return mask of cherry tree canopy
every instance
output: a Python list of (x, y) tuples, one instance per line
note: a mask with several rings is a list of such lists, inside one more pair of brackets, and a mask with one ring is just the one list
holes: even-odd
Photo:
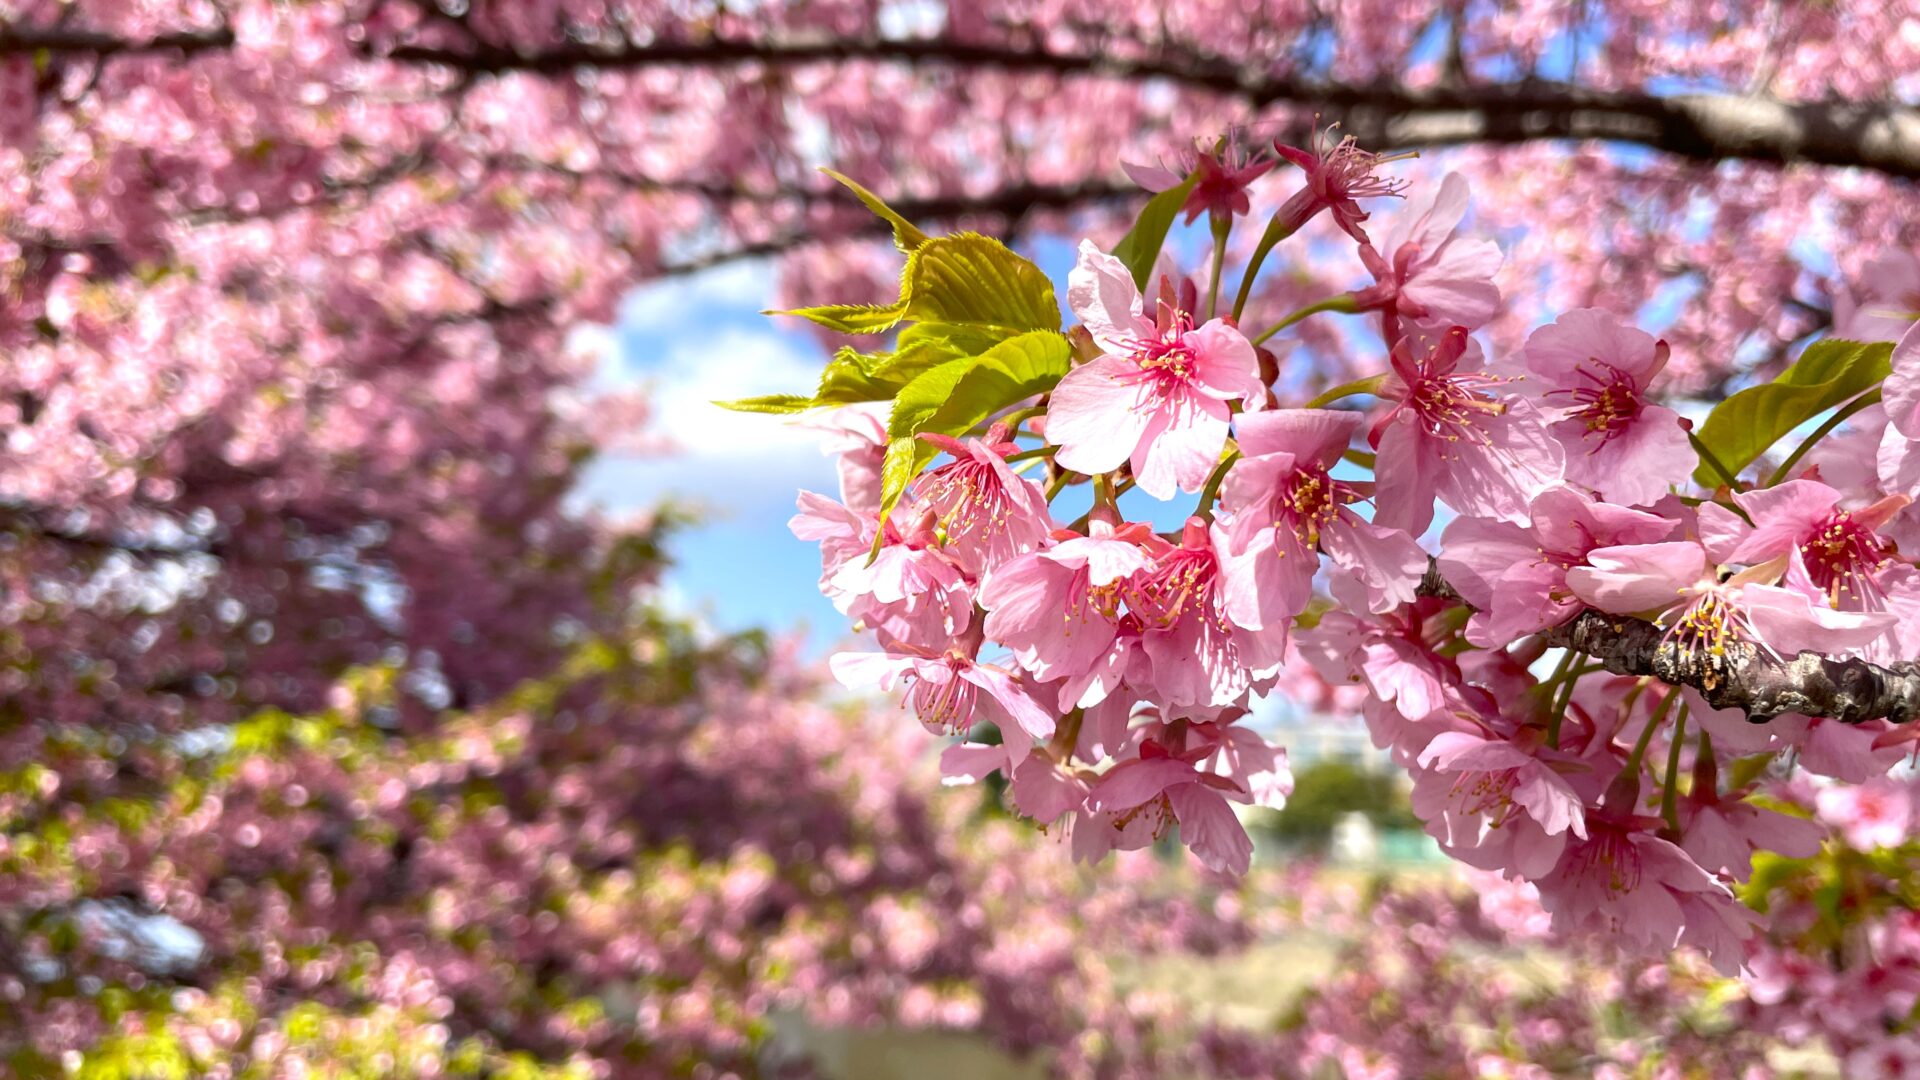
[[(138, 1012), (86, 991), (102, 970), (160, 1013), (202, 1008), (108, 947), (69, 957), (76, 922), (115, 942), (104, 901), (179, 914), (246, 975), (206, 1036), (309, 1029), (286, 1005), (344, 969), (416, 1021), (551, 1062), (625, 1053), (632, 1039), (718, 1057), (696, 994), (686, 1042), (540, 1012), (593, 980), (566, 964), (621, 945), (575, 908), (550, 950), (500, 957), (494, 935), (526, 943), (510, 910), (466, 918), (486, 931), (458, 938), (458, 897), (504, 877), (503, 909), (542, 894), (540, 874), (591, 884), (614, 918), (675, 925), (679, 911), (649, 913), (608, 860), (672, 848), (672, 825), (546, 793), (555, 776), (608, 788), (601, 736), (528, 743), (515, 734), (528, 715), (591, 724), (595, 713), (519, 697), (601, 640), (633, 651), (636, 708), (606, 721), (671, 776), (705, 767), (672, 726), (690, 712), (736, 706), (732, 682), (701, 705), (658, 693), (659, 657), (691, 653), (635, 614), (634, 598), (657, 570), (654, 522), (609, 523), (562, 512), (581, 463), (645, 413), (579, 397), (591, 359), (568, 351), (568, 328), (606, 319), (636, 283), (748, 256), (781, 254), (789, 290), (813, 300), (886, 300), (896, 268), (878, 221), (815, 166), (857, 177), (907, 219), (1017, 238), (1070, 230), (1112, 244), (1146, 199), (1121, 166), (1190, 163), (1193, 137), (1227, 133), (1238, 152), (1336, 121), (1370, 150), (1438, 147), (1473, 188), (1475, 229), (1502, 243), (1501, 306), (1486, 313), (1487, 339), (1507, 354), (1549, 313), (1661, 306), (1665, 393), (1711, 399), (1771, 377), (1832, 322), (1865, 339), (1860, 318), (1920, 290), (1920, 277), (1867, 265), (1885, 247), (1913, 247), (1920, 136), (1910, 107), (1920, 39), (1911, 4), (1207, 4), (1181, 10), (1075, 3), (661, 5), (580, 0), (421, 2), (19, 0), (0, 4), (0, 541), (0, 894), (5, 993), (43, 1023), (5, 1047), (39, 1066)], [(1379, 366), (1378, 345), (1302, 322), (1292, 391), (1302, 400)], [(1251, 309), (1286, 311), (1357, 284), (1303, 241), (1274, 255)], [(530, 830), (579, 841), (553, 864), (524, 858)], [(1453, 574), (1409, 603), (1421, 617), (1458, 607)], [(379, 891), (416, 872), (439, 883), (420, 897)], [(775, 865), (798, 878), (808, 860), (786, 838)], [(445, 949), (397, 959), (423, 926)], [(1045, 1037), (1016, 1018), (998, 1028), (1011, 1043)], [(461, 813), (437, 819), (433, 801), (458, 792)], [(764, 782), (792, 761), (739, 766)], [(654, 962), (620, 954), (619, 979)], [(760, 909), (718, 906), (719, 924)]]

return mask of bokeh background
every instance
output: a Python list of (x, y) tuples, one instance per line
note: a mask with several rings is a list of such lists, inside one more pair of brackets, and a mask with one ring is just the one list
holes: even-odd
[[(1553, 311), (1590, 304), (1633, 314), (1672, 343), (1674, 390), (1693, 408), (1776, 373), (1801, 343), (1919, 290), (1883, 260), (1914, 248), (1920, 150), (1869, 125), (1913, 125), (1920, 24), (1908, 2), (1539, 3), (1247, 0), (1164, 6), (1047, 0), (737, 3), (559, 0), (0, 0), (0, 1074), (24, 1077), (962, 1077), (1862, 1075), (1774, 983), (1719, 979), (1694, 956), (1622, 959), (1598, 943), (1553, 941), (1526, 891), (1444, 865), (1340, 692), (1302, 677), (1258, 711), (1290, 747), (1297, 786), (1288, 809), (1251, 820), (1261, 847), (1247, 880), (1212, 879), (1173, 847), (1078, 867), (1054, 837), (1006, 816), (997, 789), (940, 785), (933, 741), (891, 703), (845, 693), (823, 674), (846, 629), (816, 589), (817, 553), (785, 531), (796, 488), (833, 489), (816, 433), (711, 407), (712, 399), (807, 390), (836, 343), (759, 313), (795, 302), (885, 297), (898, 267), (881, 233), (816, 167), (848, 172), (924, 224), (1001, 235), (1062, 282), (1079, 236), (1111, 245), (1145, 198), (1121, 164), (1173, 162), (1200, 137), (1253, 153), (1335, 123), (1376, 150), (1420, 149), (1395, 171), (1417, 185), (1460, 170), (1476, 195), (1470, 227), (1503, 244), (1505, 308), (1485, 336), (1500, 351)], [(1253, 302), (1280, 312), (1358, 284), (1312, 233), (1283, 248)], [(1288, 383), (1310, 393), (1378, 364), (1359, 338), (1315, 323), (1288, 361)], [(1822, 976), (1861, 981), (1863, 1027), (1899, 1023), (1914, 959)], [(1292, 190), (1284, 169), (1256, 189), (1255, 222)], [(1185, 229), (1170, 249), (1192, 266), (1207, 238)]]

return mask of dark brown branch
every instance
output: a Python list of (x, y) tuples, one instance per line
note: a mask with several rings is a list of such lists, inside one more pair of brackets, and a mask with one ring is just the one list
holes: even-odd
[[(1762, 723), (1789, 712), (1853, 724), (1882, 719), (1903, 723), (1920, 720), (1920, 662), (1904, 661), (1884, 666), (1857, 659), (1833, 659), (1809, 651), (1781, 659), (1750, 645), (1737, 645), (1726, 658), (1714, 659), (1667, 642), (1665, 630), (1646, 620), (1589, 609), (1542, 635), (1548, 644), (1593, 656), (1612, 674), (1656, 678), (1670, 685), (1693, 688), (1713, 707), (1739, 709), (1754, 723)], [(1418, 588), (1419, 595), (1462, 601), (1432, 558)]]
[(1755, 723), (1790, 712), (1855, 724), (1882, 718), (1903, 723), (1920, 719), (1920, 663), (1905, 661), (1884, 667), (1859, 659), (1836, 660), (1808, 651), (1791, 658), (1777, 658), (1750, 645), (1740, 645), (1718, 660), (1679, 648), (1665, 640), (1665, 632), (1648, 621), (1589, 610), (1546, 633), (1547, 642), (1591, 655), (1615, 674), (1645, 676), (1698, 690), (1713, 707), (1740, 709)]
[(1543, 81), (1413, 88), (1391, 83), (1344, 86), (1222, 61), (1155, 52), (1134, 56), (1093, 55), (935, 39), (766, 42), (721, 39), (611, 48), (577, 45), (524, 52), (480, 44), (461, 50), (402, 44), (385, 54), (392, 61), (442, 65), (469, 72), (527, 71), (554, 74), (581, 68), (706, 67), (753, 63), (776, 65), (884, 61), (1130, 79), (1158, 79), (1242, 99), (1255, 108), (1287, 104), (1317, 108), (1340, 116), (1347, 131), (1374, 148), (1520, 142), (1557, 138), (1605, 140), (1638, 144), (1702, 162), (1732, 159), (1863, 167), (1906, 178), (1920, 177), (1920, 111), (1899, 105), (1827, 101), (1796, 103), (1746, 95), (1705, 93), (1664, 96), (1632, 91), (1602, 91)]
[(235, 38), (231, 29), (224, 26), (194, 31), (177, 31), (139, 39), (119, 37), (108, 33), (81, 28), (0, 26), (0, 56), (25, 53), (76, 54), (104, 57), (163, 53), (188, 54), (229, 49), (235, 44)]
[[(1606, 91), (1535, 80), (1501, 84), (1453, 83), (1418, 89), (1391, 82), (1345, 85), (1162, 48), (1126, 55), (1067, 53), (1036, 47), (924, 39), (896, 40), (867, 38), (785, 42), (738, 40), (665, 41), (615, 47), (575, 44), (524, 52), (473, 41), (461, 47), (404, 44), (369, 52), (369, 59), (442, 66), (472, 74), (516, 71), (559, 75), (580, 68), (710, 67), (879, 61), (1126, 79), (1157, 79), (1242, 100), (1255, 109), (1287, 104), (1321, 110), (1368, 146), (1380, 149), (1472, 143), (1516, 143), (1547, 139), (1597, 139), (1642, 145), (1698, 161), (1743, 160), (1862, 167), (1905, 178), (1920, 178), (1920, 110), (1889, 103), (1829, 101), (1796, 102), (1732, 93), (1698, 93), (1664, 96), (1636, 91)], [(0, 53), (43, 52), (107, 56), (172, 52), (192, 54), (231, 47), (234, 34), (224, 27), (129, 39), (86, 29), (16, 27), (0, 29)]]

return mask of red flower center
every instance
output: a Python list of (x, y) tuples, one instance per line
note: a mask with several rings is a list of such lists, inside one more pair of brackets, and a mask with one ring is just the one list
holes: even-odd
[(1583, 385), (1548, 392), (1547, 397), (1562, 396), (1570, 397), (1578, 407), (1570, 418), (1582, 421), (1589, 435), (1597, 435), (1599, 440), (1593, 451), (1626, 432), (1641, 411), (1643, 402), (1639, 387), (1632, 377), (1614, 365), (1590, 357), (1590, 366), (1581, 366), (1576, 370)]

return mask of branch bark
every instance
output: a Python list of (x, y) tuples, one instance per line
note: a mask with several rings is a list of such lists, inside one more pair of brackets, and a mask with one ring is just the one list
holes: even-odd
[(229, 49), (235, 44), (235, 37), (231, 29), (223, 26), (200, 30), (171, 32), (147, 38), (122, 38), (109, 33), (81, 28), (16, 26), (0, 25), (0, 56), (41, 53), (56, 54), (78, 54), (102, 57), (162, 53), (189, 54)]
[[(1763, 723), (1788, 712), (1853, 724), (1884, 718), (1901, 724), (1920, 720), (1920, 661), (1903, 661), (1884, 666), (1857, 659), (1834, 659), (1808, 651), (1792, 657), (1776, 657), (1750, 645), (1739, 646), (1719, 660), (1690, 653), (1667, 642), (1665, 631), (1647, 620), (1588, 609), (1542, 635), (1550, 645), (1575, 650), (1598, 660), (1611, 674), (1650, 677), (1698, 691), (1712, 707), (1740, 709), (1753, 723)], [(1465, 603), (1432, 561), (1418, 588), (1419, 594)]]
[[(861, 39), (778, 41), (714, 39), (606, 47), (579, 43), (524, 52), (475, 41), (461, 48), (407, 43), (368, 53), (368, 60), (443, 66), (472, 74), (519, 72), (562, 74), (581, 68), (723, 67), (746, 64), (777, 66), (868, 61), (1163, 81), (1242, 100), (1255, 109), (1286, 105), (1322, 110), (1370, 148), (1385, 149), (1479, 143), (1508, 144), (1547, 139), (1597, 139), (1645, 146), (1695, 161), (1741, 160), (1860, 167), (1903, 178), (1920, 178), (1920, 110), (1890, 103), (1830, 101), (1791, 102), (1763, 96), (1731, 93), (1652, 94), (1640, 91), (1606, 91), (1535, 80), (1416, 88), (1389, 82), (1345, 85), (1165, 48), (1113, 55), (1054, 51), (1043, 47), (927, 39)], [(163, 53), (191, 55), (232, 48), (234, 33), (223, 26), (131, 40), (84, 28), (0, 26), (0, 55), (34, 53), (106, 56)]]
[(1719, 660), (1686, 652), (1665, 641), (1665, 632), (1650, 622), (1636, 618), (1611, 616), (1590, 609), (1545, 634), (1549, 643), (1579, 651), (1600, 660), (1607, 671), (1624, 675), (1650, 676), (1670, 684), (1695, 688), (1713, 707), (1740, 709), (1754, 723), (1764, 722), (1787, 712), (1851, 723), (1885, 719), (1904, 724), (1920, 718), (1920, 663), (1905, 660), (1886, 667), (1857, 659), (1837, 660), (1807, 651), (1790, 658), (1778, 658), (1750, 645), (1739, 646)]
[(1374, 149), (1478, 143), (1512, 144), (1543, 139), (1598, 139), (1646, 146), (1695, 161), (1732, 159), (1861, 167), (1904, 178), (1920, 178), (1920, 110), (1893, 104), (1833, 101), (1795, 102), (1739, 94), (1697, 93), (1664, 96), (1635, 91), (1603, 91), (1541, 81), (1414, 88), (1394, 83), (1346, 85), (1274, 73), (1217, 59), (1157, 53), (1128, 57), (929, 39), (772, 42), (717, 39), (608, 48), (576, 45), (523, 53), (480, 43), (463, 50), (403, 44), (384, 54), (391, 61), (442, 65), (463, 71), (560, 73), (580, 68), (712, 67), (739, 64), (790, 65), (879, 61), (1130, 79), (1157, 79), (1241, 99), (1256, 109), (1283, 104), (1337, 112), (1347, 132)]

